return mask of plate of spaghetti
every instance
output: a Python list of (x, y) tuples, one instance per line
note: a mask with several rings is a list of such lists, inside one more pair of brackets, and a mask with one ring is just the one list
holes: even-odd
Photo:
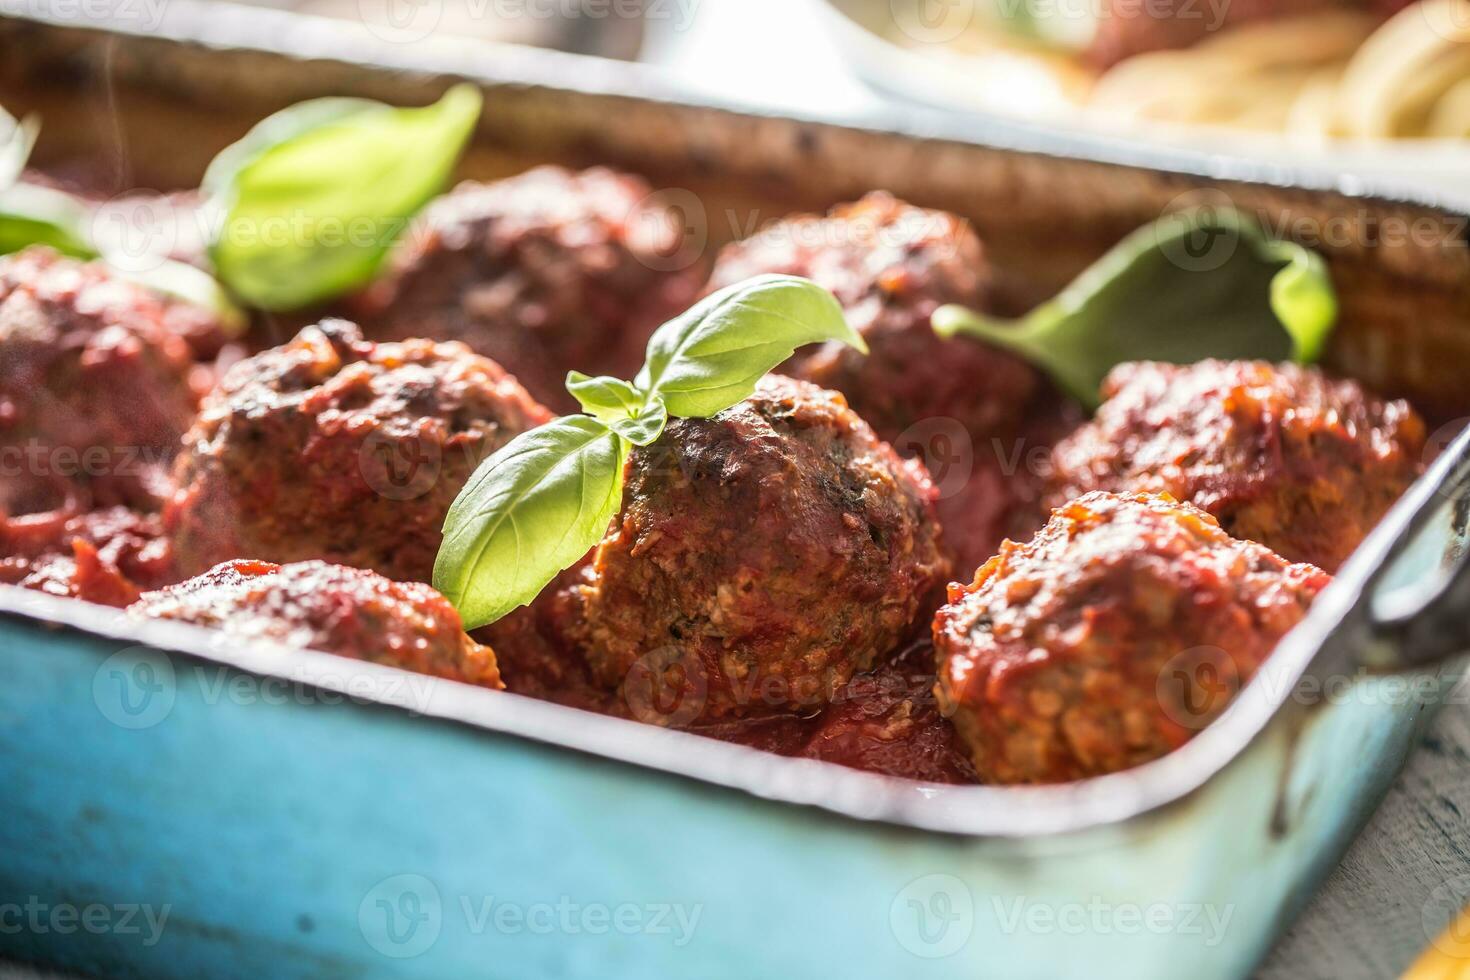
[(1410, 176), (1464, 191), (1470, 185), (1470, 0), (951, 0), (823, 0), (836, 27), (866, 78), (888, 90), (947, 106), (1207, 150), (1270, 157), (1375, 175)]

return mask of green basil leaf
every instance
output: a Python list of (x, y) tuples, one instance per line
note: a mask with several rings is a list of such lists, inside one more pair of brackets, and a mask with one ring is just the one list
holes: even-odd
[[(337, 103), (303, 110), (303, 117), (277, 120), (261, 138), (229, 149), (210, 167), (214, 206), (225, 214), (211, 252), (219, 280), (251, 304), (269, 310), (290, 310), (321, 302), (366, 284), (375, 276), (385, 256), (412, 217), (445, 186), (479, 116), (483, 100), (477, 87), (459, 84), (432, 106), (414, 109), (371, 108)], [(285, 134), (278, 142), (264, 146), (268, 133)]]
[(73, 258), (95, 259), (98, 253), (90, 243), (88, 233), (89, 211), (72, 196), (51, 188), (30, 184), (16, 184), (0, 191), (0, 254), (9, 254), (33, 245), (44, 245)]
[(567, 389), (579, 402), (586, 412), (603, 422), (635, 446), (646, 446), (657, 440), (667, 423), (668, 413), (662, 401), (656, 397), (646, 399), (642, 392), (627, 382), (609, 376), (591, 377), (576, 371), (570, 371), (566, 383)]
[(305, 135), (312, 130), (370, 113), (392, 113), (392, 107), (374, 100), (342, 97), (326, 97), (301, 102), (273, 114), (252, 127), (246, 135), (220, 152), (208, 166), (200, 187), (207, 196), (214, 197), (229, 194), (237, 175), (245, 166), (276, 146)]
[(449, 510), (444, 527), (444, 540), (436, 560), (433, 585), (457, 607), (468, 630), (490, 623), (532, 600), (555, 576), (581, 558), (602, 538), (621, 506), (624, 470), (630, 444), (600, 421), (586, 416), (567, 416), (522, 434), (484, 461)]
[(865, 342), (848, 324), (842, 310), (832, 294), (809, 280), (791, 276), (765, 275), (741, 282), (709, 296), (681, 316), (665, 324), (650, 338), (646, 362), (635, 383), (642, 392), (663, 402), (669, 414), (678, 417), (709, 417), (751, 395), (758, 380), (804, 344), (823, 341), (842, 342), (866, 353)]
[(634, 446), (648, 446), (657, 440), (666, 426), (669, 415), (662, 401), (655, 397), (649, 404), (640, 408), (634, 415), (604, 420), (606, 424)]
[(17, 181), (23, 172), (28, 161), (39, 133), (39, 119), (33, 115), (18, 121), (0, 109), (0, 189), (8, 188)]
[(1177, 211), (1131, 234), (1050, 301), (1015, 322), (993, 318), (955, 306), (942, 307), (933, 317), (933, 328), (942, 336), (966, 335), (1015, 352), (1047, 371), (1064, 390), (1088, 407), (1096, 407), (1103, 378), (1118, 363), (1143, 360), (1189, 363), (1208, 358), (1313, 361), (1319, 357), (1338, 316), (1336, 296), (1322, 257), (1294, 243), (1269, 238), (1257, 222), (1228, 207)]
[(603, 420), (633, 416), (638, 412), (644, 400), (642, 395), (632, 384), (610, 376), (590, 377), (577, 371), (570, 371), (567, 377), (566, 389), (572, 394), (587, 413)]

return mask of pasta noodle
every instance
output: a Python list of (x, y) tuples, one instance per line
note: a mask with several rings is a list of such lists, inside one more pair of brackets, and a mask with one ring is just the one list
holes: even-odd
[(1395, 139), (1470, 140), (1470, 0), (1419, 0), (1387, 20), (1361, 9), (1324, 11), (1271, 20), (1253, 20), (1227, 29), (1186, 49), (1158, 51), (1129, 57), (1097, 76), (1073, 54), (1008, 37), (1001, 29), (972, 31), (952, 45), (948, 57), (963, 60), (977, 90), (969, 98), (987, 108), (1067, 119), (1080, 116), (1111, 124), (1221, 127), (1283, 134), (1302, 144)]
[(1107, 115), (1135, 120), (1229, 126), (1280, 131), (1306, 141), (1470, 137), (1470, 0), (1422, 0), (1381, 24), (1367, 14), (1348, 12), (1324, 13), (1240, 27), (1185, 51), (1162, 52), (1130, 58), (1102, 76), (1089, 95), (1088, 106)]

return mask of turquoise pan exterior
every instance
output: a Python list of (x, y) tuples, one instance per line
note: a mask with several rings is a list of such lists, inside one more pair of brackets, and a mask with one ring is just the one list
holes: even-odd
[[(1362, 677), (1331, 707), (1287, 705), (1235, 758), (1192, 793), (1130, 819), (1034, 837), (954, 835), (854, 819), (813, 807), (760, 799), (686, 775), (661, 772), (236, 670), (217, 663), (9, 618), (0, 620), (0, 955), (98, 975), (147, 978), (524, 977), (758, 977), (1229, 978), (1246, 976), (1375, 807), (1429, 717), (1433, 701), (1405, 700), (1395, 677)], [(55, 910), (109, 909), (108, 928), (91, 932)], [(530, 702), (568, 725), (609, 722)], [(521, 701), (511, 696), (462, 689), (473, 701)], [(700, 740), (690, 738), (689, 768), (698, 769)], [(1023, 814), (1032, 799), (1022, 791), (1009, 803)], [(896, 787), (873, 776), (875, 793)]]

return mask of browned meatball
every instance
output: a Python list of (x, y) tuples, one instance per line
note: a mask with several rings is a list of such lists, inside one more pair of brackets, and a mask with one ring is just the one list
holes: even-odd
[[(710, 419), (673, 419), (657, 444), (631, 454), (622, 513), (596, 552), (589, 585), (583, 586), (583, 637), (595, 678), (607, 686), (623, 685), (636, 717), (673, 724), (817, 709), (856, 672), (868, 668), (895, 648), (946, 570), (938, 549), (931, 486), (921, 463), (903, 461), (833, 392), (787, 378), (767, 377), (749, 399)], [(648, 699), (668, 683), (670, 671), (683, 674), (687, 697), (669, 714)]]
[(653, 190), (640, 178), (600, 168), (577, 172), (547, 166), (493, 184), (465, 183), (429, 207), (424, 227), (394, 259), (386, 279), (361, 297), (361, 314), (370, 335), (382, 340), (411, 336), (463, 341), (516, 375), (536, 398), (562, 411), (576, 409), (563, 384), (568, 369), (630, 378), (642, 362), (644, 347), (655, 328), (692, 305), (705, 279), (696, 257), (684, 256), (682, 219), (649, 197)]
[(1231, 536), (1261, 542), (1291, 560), (1309, 562), (1334, 573), (1421, 471), (1425, 424), (1405, 402), (1376, 400), (1353, 382), (1330, 380), (1314, 369), (1260, 362), (1206, 361), (1189, 366), (1137, 362), (1117, 367), (1103, 385), (1104, 402), (1094, 419), (1056, 447), (1045, 500), (1052, 508), (1091, 490), (1168, 492), (1213, 514)]
[(832, 291), (871, 350), (867, 356), (836, 342), (802, 350), (782, 368), (783, 372), (844, 393), (855, 410), (885, 439), (895, 440), (917, 421), (932, 418), (955, 418), (976, 441), (1014, 430), (1039, 382), (1034, 370), (1012, 355), (965, 339), (941, 340), (931, 330), (930, 317), (938, 307), (951, 302), (983, 308), (988, 298), (990, 274), (981, 243), (965, 222), (951, 214), (915, 208), (884, 193), (874, 193), (825, 217), (801, 216), (781, 221), (747, 241), (727, 246), (717, 262), (710, 286), (712, 291), (765, 272), (805, 276)]
[(193, 356), (182, 334), (184, 320), (198, 317), (117, 276), (103, 264), (78, 262), (39, 247), (0, 259), (0, 512), (20, 514), (55, 510), (70, 496), (89, 502), (156, 505), (159, 479), (194, 416), (198, 399), (190, 383)]
[(393, 582), (373, 572), (315, 561), (281, 566), (255, 560), (236, 560), (217, 566), (199, 577), (144, 595), (127, 610), (135, 617), (174, 620), (224, 630), (246, 639), (272, 641), (496, 688), (502, 687), (493, 652), (467, 637), (457, 612), (445, 598), (425, 584)]
[(398, 581), (429, 581), (447, 509), (479, 463), (518, 434), (550, 419), (549, 413), (496, 364), (457, 344), (418, 340), (377, 344), (364, 341), (356, 327), (344, 321), (324, 321), (288, 343), (237, 363), (206, 399), (175, 468), (176, 491), (164, 514), (183, 574), (194, 574), (232, 558), (250, 556), (284, 563), (315, 558), (374, 570)]
[(1308, 608), (1330, 577), (1311, 565), (1291, 564), (1259, 544), (1232, 539), (1209, 514), (1164, 495), (1096, 493), (1059, 507), (1042, 530), (1025, 545), (1008, 540), (968, 586), (951, 586), (950, 601), (934, 619), (940, 706), (965, 740), (982, 781), (998, 783), (1062, 782), (1124, 769), (1154, 759), (1180, 746), (1218, 714)]

